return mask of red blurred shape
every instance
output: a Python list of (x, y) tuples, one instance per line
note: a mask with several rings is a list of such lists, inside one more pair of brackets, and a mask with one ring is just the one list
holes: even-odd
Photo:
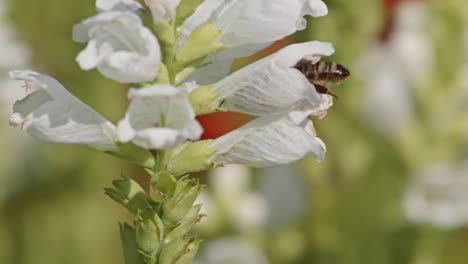
[(239, 113), (229, 112), (219, 112), (221, 113), (216, 113), (198, 116), (197, 119), (201, 124), (204, 130), (204, 132), (201, 139), (214, 139), (223, 135), (237, 128), (254, 119), (254, 117), (249, 115)]

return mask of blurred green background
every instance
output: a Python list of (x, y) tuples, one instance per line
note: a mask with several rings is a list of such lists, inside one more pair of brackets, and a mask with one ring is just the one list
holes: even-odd
[[(326, 17), (309, 19), (308, 27), (273, 47), (277, 48), (287, 42), (314, 40), (333, 42), (336, 52), (330, 59), (347, 66), (352, 71), (352, 77), (332, 89), (339, 97), (325, 118), (314, 121), (317, 132), (327, 145), (327, 160), (320, 164), (308, 157), (293, 165), (257, 170), (234, 166), (199, 175), (208, 185), (200, 200), (209, 216), (195, 230), (206, 240), (196, 263), (348, 264), (468, 264), (468, 167), (468, 2), (464, 0), (354, 0), (324, 0), (330, 11)], [(1, 113), (0, 145), (4, 151), (0, 163), (0, 263), (36, 264), (47, 263), (123, 263), (117, 221), (132, 220), (126, 212), (103, 194), (103, 189), (122, 174), (129, 175), (143, 183), (149, 180), (144, 172), (129, 164), (85, 147), (41, 144), (6, 123), (13, 102), (12, 91), (20, 88), (5, 81), (0, 91)], [(94, 1), (26, 0), (1, 0), (0, 41), (0, 62), (2, 80), (11, 67), (30, 68), (53, 76), (75, 95), (115, 123), (123, 116), (126, 106), (126, 87), (106, 79), (95, 71), (83, 72), (73, 60), (83, 46), (71, 41), (72, 26), (95, 13)], [(206, 119), (208, 132), (225, 130), (247, 120), (245, 116), (229, 115), (231, 122), (215, 123), (216, 117)], [(12, 53), (8, 41), (24, 46), (23, 59)]]

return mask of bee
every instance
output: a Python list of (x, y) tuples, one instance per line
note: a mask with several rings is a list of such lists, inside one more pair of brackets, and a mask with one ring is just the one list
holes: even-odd
[(298, 70), (313, 84), (315, 88), (318, 93), (327, 94), (337, 98), (326, 86), (326, 85), (340, 82), (349, 76), (350, 72), (343, 65), (328, 61), (319, 61), (313, 64), (311, 60), (302, 59), (293, 67)]

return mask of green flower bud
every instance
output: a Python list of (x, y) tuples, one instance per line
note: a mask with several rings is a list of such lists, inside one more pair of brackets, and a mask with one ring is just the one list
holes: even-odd
[(167, 198), (172, 196), (174, 193), (176, 186), (177, 181), (176, 180), (173, 175), (170, 174), (166, 172), (163, 172), (154, 177), (155, 179), (152, 183), (152, 188), (151, 195), (154, 200), (161, 203)]
[(195, 200), (201, 191), (203, 186), (199, 184), (198, 180), (190, 179), (185, 177), (179, 180), (176, 185), (175, 191), (173, 196), (163, 202), (163, 219), (168, 222), (172, 223), (176, 223), (182, 220), (188, 213), (192, 207)]
[(196, 172), (206, 170), (214, 167), (214, 164), (210, 161), (210, 157), (215, 154), (215, 150), (209, 146), (214, 141), (210, 140), (202, 140), (204, 141), (190, 142), (186, 142), (180, 145), (171, 151), (167, 166), (167, 171), (173, 174), (178, 175), (191, 172)]
[(176, 55), (176, 60), (178, 64), (186, 66), (192, 62), (198, 59), (206, 56), (220, 51), (227, 48), (227, 46), (220, 43), (217, 40), (221, 32), (222, 31), (214, 26), (216, 21), (212, 21), (201, 25), (192, 32), (180, 50)]
[(191, 238), (181, 238), (173, 241), (163, 248), (159, 257), (159, 264), (188, 264), (192, 263), (192, 261), (199, 248), (201, 240), (195, 238)]
[(153, 210), (150, 209), (145, 211), (138, 214), (135, 225), (136, 225), (136, 241), (139, 251), (146, 263), (156, 263), (156, 255), (159, 248), (161, 244), (164, 233), (164, 225), (162, 221), (159, 217)]
[(181, 0), (176, 10), (176, 26), (182, 25), (184, 21), (194, 13), (196, 9), (204, 0)]
[(155, 159), (148, 150), (141, 148), (137, 146), (132, 143), (117, 143), (119, 148), (115, 151), (107, 151), (107, 153), (116, 157), (127, 160), (138, 165), (142, 166), (146, 168), (153, 168), (155, 164)]
[(144, 191), (138, 183), (127, 177), (122, 178), (124, 179), (113, 181), (114, 188), (105, 188), (105, 194), (109, 196), (112, 199), (121, 204), (125, 207), (131, 212), (136, 215), (140, 210), (145, 210), (151, 207), (149, 203), (148, 198)]
[(218, 107), (220, 103), (218, 99), (218, 95), (213, 91), (213, 84), (199, 87), (191, 92), (189, 96), (189, 100), (194, 110), (196, 115), (206, 114), (215, 112), (220, 111)]
[(174, 229), (167, 234), (165, 238), (165, 242), (168, 243), (180, 237), (187, 234), (193, 225), (199, 221), (200, 217), (199, 213), (201, 209), (201, 205), (197, 205), (192, 207), (184, 219), (178, 223)]

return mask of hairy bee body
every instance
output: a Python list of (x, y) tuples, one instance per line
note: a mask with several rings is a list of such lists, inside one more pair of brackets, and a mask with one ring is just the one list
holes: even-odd
[(348, 77), (350, 73), (343, 65), (328, 61), (319, 61), (314, 64), (311, 60), (301, 59), (294, 67), (302, 73), (316, 88), (317, 92), (322, 93), (329, 94), (336, 97), (337, 96), (333, 95), (329, 89), (325, 87), (326, 85), (339, 82), (343, 80)]

